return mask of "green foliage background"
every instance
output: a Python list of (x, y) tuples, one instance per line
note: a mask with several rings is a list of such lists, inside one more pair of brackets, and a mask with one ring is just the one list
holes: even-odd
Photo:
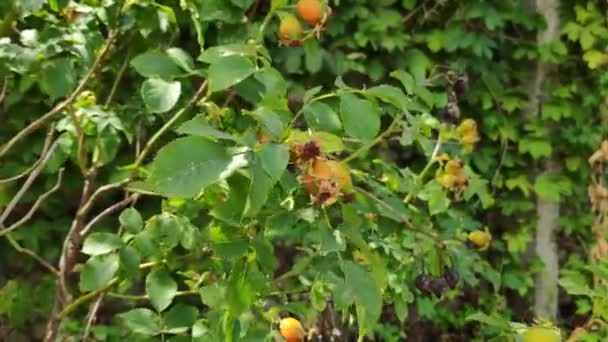
[[(279, 18), (293, 11), (292, 1), (238, 0), (48, 0), (0, 2), (0, 84), (4, 86), (0, 110), (0, 180), (0, 209), (11, 214), (0, 219), (0, 340), (42, 340), (47, 330), (47, 320), (59, 320), (58, 336), (103, 341), (256, 341), (280, 339), (275, 324), (280, 315), (293, 315), (325, 337), (336, 327), (343, 340), (422, 341), (441, 338), (448, 341), (514, 341), (517, 330), (533, 323), (534, 278), (543, 268), (531, 251), (536, 221), (536, 198), (560, 201), (560, 228), (556, 237), (561, 269), (558, 325), (565, 339), (577, 326), (585, 330), (580, 341), (602, 341), (608, 338), (606, 292), (607, 264), (590, 262), (589, 255), (596, 237), (592, 232), (594, 217), (586, 194), (591, 172), (587, 160), (606, 134), (608, 11), (603, 0), (560, 1), (560, 39), (539, 47), (537, 37), (546, 25), (527, 1), (335, 0), (324, 32), (298, 47), (281, 46), (277, 37)], [(288, 163), (293, 142), (311, 138), (306, 130), (320, 139), (323, 152), (337, 160), (347, 159), (355, 186), (355, 201), (322, 207), (313, 205)], [(460, 195), (444, 190), (433, 176), (443, 170), (433, 158), (438, 151), (463, 160), (469, 184)], [(415, 286), (415, 278), (424, 271), (438, 276), (446, 264), (460, 274), (460, 284), (439, 297), (422, 294)], [(529, 113), (529, 95), (538, 61), (550, 64), (541, 112)], [(472, 152), (460, 147), (456, 127), (465, 117), (475, 119), (482, 139)], [(487, 228), (494, 237), (489, 251), (478, 251), (465, 246), (467, 232)], [(37, 165), (41, 154), (50, 157), (23, 197), (18, 192), (28, 177), (9, 180)], [(64, 275), (68, 296), (61, 302), (61, 281), (35, 258), (46, 260)], [(34, 208), (35, 213), (9, 235), (4, 231)], [(558, 173), (539, 172), (549, 160), (559, 165)], [(110, 183), (117, 186), (102, 192), (86, 207), (92, 193)], [(53, 114), (31, 130), (25, 128), (45, 113)], [(467, 78), (468, 91), (460, 93), (455, 84)], [(10, 139), (25, 129), (28, 135), (13, 145)], [(70, 244), (74, 226), (84, 233)], [(62, 254), (74, 264), (61, 266)], [(260, 132), (272, 140), (261, 144)], [(87, 324), (90, 311), (96, 319)]]

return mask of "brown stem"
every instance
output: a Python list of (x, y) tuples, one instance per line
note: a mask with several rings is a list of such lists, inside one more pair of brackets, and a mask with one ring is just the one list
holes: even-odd
[[(75, 216), (68, 233), (64, 241), (59, 261), (59, 275), (56, 286), (54, 304), (50, 318), (47, 324), (46, 332), (44, 342), (55, 342), (58, 334), (59, 328), (64, 318), (59, 314), (64, 311), (64, 304), (69, 301), (69, 293), (67, 289), (66, 280), (67, 274), (72, 268), (76, 259), (80, 242), (80, 237), (79, 233), (82, 228), (86, 213), (80, 209)], [(97, 169), (92, 166), (86, 174), (80, 201), (79, 208), (83, 208), (90, 201), (94, 181), (96, 177)]]

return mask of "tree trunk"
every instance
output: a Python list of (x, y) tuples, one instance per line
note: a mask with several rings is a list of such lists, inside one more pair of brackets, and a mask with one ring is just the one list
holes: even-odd
[[(544, 270), (536, 277), (535, 292), (535, 316), (553, 320), (557, 317), (558, 299), (558, 284), (559, 268), (557, 250), (554, 240), (555, 231), (559, 228), (559, 203), (537, 196), (536, 208), (538, 217), (535, 240), (535, 252), (544, 265)], [(534, 0), (535, 10), (544, 17), (547, 25), (546, 29), (539, 34), (537, 41), (539, 46), (552, 41), (559, 39), (559, 0)], [(528, 118), (539, 113), (541, 107), (544, 100), (544, 92), (543, 85), (546, 80), (548, 71), (551, 66), (539, 61), (536, 66), (531, 92), (528, 114)], [(549, 160), (543, 166), (538, 175), (559, 173), (560, 169), (559, 163), (554, 160)]]

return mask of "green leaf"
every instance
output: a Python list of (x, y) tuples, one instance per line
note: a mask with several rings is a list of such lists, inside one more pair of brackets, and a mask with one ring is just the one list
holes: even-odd
[(120, 224), (129, 232), (135, 234), (141, 231), (144, 223), (141, 214), (134, 208), (127, 208), (120, 214), (119, 219)]
[(118, 315), (119, 318), (128, 329), (134, 333), (150, 336), (158, 335), (161, 331), (161, 318), (154, 312), (145, 308), (138, 308)]
[(279, 139), (282, 137), (285, 126), (280, 117), (277, 113), (270, 109), (266, 107), (260, 107), (253, 111), (248, 111), (247, 113), (253, 116), (262, 126), (265, 130), (271, 137), (275, 139)]
[(351, 288), (355, 302), (359, 327), (359, 335), (365, 336), (373, 330), (380, 316), (382, 307), (382, 296), (372, 276), (360, 266), (350, 261), (344, 261), (343, 269), (345, 276), (345, 282)]
[(274, 248), (270, 241), (266, 239), (262, 236), (259, 236), (253, 241), (253, 245), (256, 252), (256, 259), (262, 268), (265, 272), (271, 274), (275, 270), (277, 263), (274, 253)]
[(109, 254), (97, 255), (90, 258), (84, 265), (81, 273), (80, 274), (80, 290), (83, 292), (92, 291), (101, 288), (109, 283), (112, 278), (113, 278), (119, 267), (119, 257), (116, 253)]
[(309, 72), (314, 74), (320, 70), (322, 66), (322, 54), (316, 39), (311, 39), (306, 41), (304, 45), (305, 57), (305, 62), (306, 68)]
[(376, 106), (370, 101), (358, 98), (351, 94), (346, 94), (341, 96), (340, 109), (341, 107), (341, 116), (346, 133), (351, 137), (365, 141), (373, 139), (380, 132), (380, 112)]
[(401, 111), (407, 111), (407, 106), (410, 100), (400, 89), (392, 86), (386, 85), (382, 85), (373, 87), (366, 90), (366, 93), (392, 105)]
[(509, 322), (500, 316), (496, 314), (490, 316), (482, 312), (477, 312), (466, 317), (466, 321), (476, 321), (487, 325), (493, 327), (497, 328), (504, 331), (512, 330), (510, 328)]
[(167, 82), (161, 79), (155, 78), (146, 80), (142, 85), (141, 95), (145, 105), (149, 112), (154, 113), (164, 113), (172, 109), (177, 102), (181, 94), (181, 83), (177, 81), (171, 82)]
[(233, 234), (226, 234), (220, 227), (212, 227), (209, 236), (213, 247), (214, 255), (224, 259), (235, 259), (244, 256), (248, 249), (249, 245), (249, 240)]
[(543, 140), (532, 140), (522, 139), (519, 143), (519, 153), (529, 153), (534, 159), (538, 159), (542, 157), (550, 157), (552, 153), (552, 147), (549, 141)]
[(256, 57), (256, 46), (252, 44), (251, 45), (241, 44), (228, 44), (226, 45), (214, 46), (207, 49), (203, 52), (199, 58), (203, 62), (211, 64), (218, 62), (223, 59), (230, 56), (251, 57)]
[(120, 259), (120, 266), (121, 274), (128, 278), (134, 279), (138, 277), (140, 271), (139, 266), (141, 262), (141, 258), (138, 253), (136, 249), (130, 246), (125, 246), (119, 251)]
[(85, 240), (81, 251), (85, 254), (94, 256), (95, 255), (105, 254), (113, 251), (118, 249), (122, 247), (123, 243), (119, 236), (115, 234), (107, 233), (92, 233)]
[(213, 309), (218, 309), (222, 308), (225, 304), (225, 288), (216, 283), (210, 285), (202, 287), (199, 291), (200, 296), (203, 303)]
[(210, 212), (212, 216), (229, 224), (235, 226), (240, 225), (248, 194), (248, 189), (250, 185), (249, 179), (242, 175), (237, 174), (227, 180), (229, 190), (227, 199), (223, 199), (221, 203), (219, 203), (212, 208)]
[(316, 86), (318, 87), (311, 88), (305, 91), (302, 100), (304, 104), (308, 104), (322, 89), (324, 87), (320, 86)]
[(237, 317), (248, 309), (251, 304), (253, 304), (254, 298), (254, 291), (251, 287), (247, 278), (247, 273), (241, 262), (232, 270), (232, 274), (228, 280), (228, 285), (226, 289), (226, 296), (224, 300), (227, 302), (229, 311), (231, 315)]
[(302, 109), (305, 118), (308, 124), (312, 129), (317, 130), (333, 132), (340, 132), (342, 129), (342, 124), (338, 115), (330, 106), (320, 101), (316, 101), (305, 105)]
[(422, 199), (428, 201), (429, 214), (436, 215), (440, 213), (445, 212), (449, 207), (450, 201), (442, 187), (435, 181), (431, 181), (425, 185), (424, 190), (418, 195)]
[(195, 323), (199, 313), (196, 307), (179, 303), (172, 307), (166, 314), (164, 318), (165, 327), (164, 331), (168, 333), (175, 334), (179, 334), (187, 332), (192, 326)]
[(239, 56), (233, 55), (221, 59), (211, 64), (208, 71), (209, 92), (214, 92), (223, 90), (240, 82), (255, 72), (255, 65), (247, 58)]
[(135, 69), (137, 73), (146, 78), (153, 78), (158, 77), (166, 79), (169, 79), (178, 75), (181, 73), (179, 68), (168, 55), (160, 51), (154, 50), (150, 50), (135, 57), (130, 61), (130, 65)]
[(415, 81), (411, 74), (403, 70), (396, 70), (392, 72), (391, 71), (390, 76), (399, 80), (406, 91), (407, 94), (412, 95), (414, 92), (416, 85)]
[(159, 268), (149, 273), (146, 278), (146, 293), (148, 296), (151, 303), (158, 312), (161, 312), (167, 308), (172, 302), (177, 292), (177, 284), (166, 270), (162, 268)]
[(310, 296), (312, 307), (319, 312), (323, 311), (327, 305), (326, 301), (326, 297), (323, 285), (323, 283), (316, 281), (311, 288), (311, 292)]
[(258, 155), (258, 159), (262, 167), (268, 174), (273, 181), (278, 181), (286, 170), (289, 160), (289, 150), (287, 146), (283, 144), (268, 143), (264, 145)]
[(175, 216), (169, 213), (162, 213), (151, 218), (148, 222), (145, 233), (149, 234), (152, 244), (154, 244), (156, 248), (160, 248), (166, 250), (170, 250), (178, 245), (182, 236), (182, 224)]
[(40, 77), (39, 82), (41, 90), (47, 94), (53, 99), (65, 97), (75, 88), (77, 82), (75, 69), (71, 61), (67, 58), (58, 58), (46, 62), (42, 65), (42, 69), (39, 76)]
[(183, 123), (176, 131), (181, 134), (193, 135), (198, 136), (213, 137), (218, 139), (231, 140), (238, 140), (234, 136), (216, 129), (212, 127), (207, 123), (202, 115), (198, 115), (190, 120)]
[(188, 72), (192, 72), (195, 68), (194, 62), (191, 56), (185, 51), (179, 48), (174, 47), (166, 50), (167, 54), (175, 64), (184, 70)]
[(259, 161), (252, 166), (252, 171), (253, 175), (244, 212), (244, 217), (252, 217), (256, 216), (266, 202), (271, 191), (279, 179), (272, 179), (266, 170), (262, 166)]
[(435, 29), (436, 30), (433, 30), (428, 34), (426, 36), (427, 45), (430, 51), (435, 53), (442, 49), (445, 43), (445, 35), (443, 31)]
[(186, 137), (175, 140), (160, 150), (151, 166), (151, 174), (149, 181), (159, 193), (187, 198), (194, 197), (207, 186), (219, 180), (231, 161), (231, 157), (222, 146), (202, 137)]
[(346, 250), (346, 240), (342, 235), (339, 230), (332, 230), (324, 225), (318, 228), (318, 232), (320, 239), (319, 253), (323, 256), (333, 252), (342, 252)]

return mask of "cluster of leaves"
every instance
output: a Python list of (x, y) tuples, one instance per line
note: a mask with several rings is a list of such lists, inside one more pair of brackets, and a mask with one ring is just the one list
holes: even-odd
[[(589, 287), (588, 273), (606, 273), (601, 264), (589, 266), (581, 258), (586, 252), (572, 240), (590, 241), (593, 218), (580, 180), (590, 173), (584, 156), (594, 151), (603, 135), (607, 87), (605, 46), (608, 36), (604, 4), (596, 0), (572, 1), (563, 5), (563, 37), (540, 47), (535, 37), (545, 26), (524, 1), (461, 1), (331, 0), (331, 13), (296, 38), (290, 29), (288, 46), (280, 23), (297, 12), (296, 1), (214, 0), (77, 1), (31, 0), (0, 3), (0, 86), (0, 120), (0, 207), (4, 211), (18, 195), (21, 200), (9, 217), (0, 216), (0, 337), (14, 338), (28, 326), (45, 327), (45, 318), (60, 320), (62, 336), (89, 334), (95, 340), (252, 341), (280, 339), (276, 323), (284, 315), (298, 317), (311, 335), (343, 339), (368, 337), (388, 341), (431, 336), (488, 340), (517, 334), (533, 318), (528, 310), (534, 274), (541, 266), (526, 256), (534, 231), (536, 197), (570, 204), (563, 208), (558, 244), (565, 253), (562, 288), (583, 299), (563, 301), (564, 317), (574, 318), (563, 329), (575, 329), (578, 317), (589, 317), (587, 340), (601, 341), (604, 333), (590, 330), (607, 319), (602, 286)], [(549, 89), (540, 113), (529, 113), (528, 97), (533, 67), (538, 60), (551, 64), (561, 77), (549, 78)], [(51, 293), (55, 284), (60, 292), (64, 278), (72, 298), (55, 313), (48, 302), (31, 298), (33, 293)], [(341, 164), (349, 178), (348, 187), (315, 171), (314, 159)], [(32, 258), (15, 256), (32, 254), (78, 277), (51, 274)], [(40, 163), (44, 168), (29, 192), (19, 195), (23, 180)], [(79, 241), (71, 269), (64, 269), (65, 241)], [(96, 203), (81, 203), (91, 185), (100, 190), (109, 185), (114, 195), (92, 196)], [(10, 232), (5, 231), (41, 199), (45, 199), (34, 216)], [(559, 166), (551, 175), (534, 171), (550, 159)], [(28, 125), (46, 112), (53, 115), (29, 132)], [(30, 135), (13, 145), (11, 138), (25, 130)], [(80, 240), (69, 235), (81, 223)], [(416, 286), (422, 274), (430, 286)], [(466, 247), (467, 239), (481, 250)]]

